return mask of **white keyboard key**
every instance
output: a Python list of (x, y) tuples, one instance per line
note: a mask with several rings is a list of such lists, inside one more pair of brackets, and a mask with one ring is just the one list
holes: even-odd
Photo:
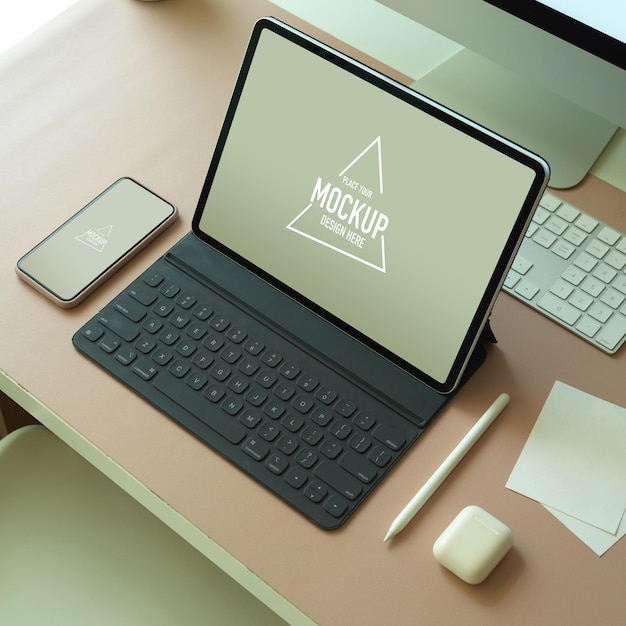
[(567, 299), (571, 295), (575, 288), (569, 283), (561, 279), (559, 279), (554, 283), (550, 289), (552, 293), (563, 299)]
[(620, 272), (626, 265), (626, 255), (621, 253), (616, 250), (612, 250), (605, 259), (606, 263)]
[(560, 240), (555, 243), (551, 249), (557, 255), (564, 259), (569, 259), (577, 249), (574, 245), (562, 240)]
[(531, 222), (528, 227), (526, 232), (525, 237), (531, 237), (536, 233), (539, 228), (539, 227), (536, 223), (532, 222)]
[(596, 341), (610, 350), (613, 350), (626, 335), (626, 317), (621, 315), (616, 315), (611, 319), (597, 336)]
[(604, 263), (600, 263), (593, 271), (593, 276), (599, 279), (608, 284), (617, 276), (617, 271)]
[(538, 306), (571, 326), (574, 325), (581, 315), (579, 310), (550, 293), (546, 293), (538, 302)]
[(566, 203), (563, 203), (556, 212), (562, 218), (571, 223), (580, 215), (580, 211), (574, 207)]
[(573, 264), (585, 272), (590, 272), (594, 269), (597, 264), (597, 260), (590, 255), (583, 251), (575, 260)]
[(602, 294), (601, 301), (614, 309), (618, 309), (626, 299), (626, 296), (614, 289), (609, 288)]
[(588, 276), (583, 282), (580, 287), (584, 291), (593, 297), (597, 297), (601, 294), (605, 287), (604, 283), (592, 276)]
[(539, 206), (536, 210), (533, 216), (532, 221), (537, 224), (541, 225), (545, 223), (550, 216), (550, 212), (546, 210)]
[(626, 236), (623, 236), (619, 243), (616, 245), (616, 249), (621, 252), (621, 253), (626, 254)]
[(505, 288), (511, 289), (518, 283), (521, 277), (516, 271), (510, 270), (507, 275), (503, 284)]
[(544, 229), (540, 229), (539, 232), (531, 239), (543, 247), (548, 249), (553, 245), (557, 238), (555, 235)]
[(515, 292), (521, 296), (528, 300), (532, 300), (539, 291), (539, 287), (527, 280), (522, 279), (519, 283), (515, 288)]
[(575, 223), (577, 226), (589, 234), (598, 226), (599, 222), (590, 216), (586, 214), (581, 214)]
[(587, 273), (581, 269), (573, 265), (571, 265), (562, 273), (561, 277), (576, 286), (580, 285), (580, 284), (584, 279), (586, 277)]
[(526, 274), (532, 267), (533, 263), (519, 254), (518, 254), (514, 260), (512, 265), (512, 269), (522, 275)]
[(595, 319), (601, 323), (606, 323), (609, 319), (613, 313), (612, 309), (606, 305), (605, 305), (600, 302), (596, 302), (588, 311), (589, 316)]
[(587, 239), (587, 235), (580, 229), (572, 225), (565, 233), (563, 236), (566, 240), (576, 246), (580, 246)]
[(597, 235), (598, 239), (604, 242), (610, 246), (615, 245), (620, 238), (620, 233), (614, 230), (609, 227), (605, 226)]
[(564, 220), (556, 216), (552, 216), (545, 224), (545, 228), (557, 235), (562, 235), (568, 227), (568, 223)]
[(540, 206), (546, 209), (552, 213), (562, 205), (562, 201), (557, 197), (548, 192), (544, 192), (544, 193), (539, 203)]
[(584, 316), (576, 326), (576, 329), (584, 334), (589, 338), (593, 338), (596, 334), (602, 327), (600, 323), (593, 319), (586, 316)]
[(586, 246), (585, 250), (590, 254), (599, 259), (602, 259), (607, 253), (611, 248), (597, 239), (591, 242)]
[(594, 300), (591, 296), (579, 290), (577, 290), (573, 296), (569, 300), (570, 303), (582, 311), (585, 311), (593, 304)]

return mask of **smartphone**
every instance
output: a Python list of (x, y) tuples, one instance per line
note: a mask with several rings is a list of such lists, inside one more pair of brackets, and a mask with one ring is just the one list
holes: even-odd
[(15, 266), (19, 277), (49, 298), (61, 307), (68, 308), (75, 306), (91, 293), (104, 281), (173, 222), (177, 214), (176, 207), (131, 178), (125, 177), (119, 179), (22, 257)]

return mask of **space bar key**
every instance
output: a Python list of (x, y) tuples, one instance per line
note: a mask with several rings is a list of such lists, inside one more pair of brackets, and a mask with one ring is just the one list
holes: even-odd
[(204, 424), (208, 426), (235, 445), (240, 443), (246, 437), (246, 432), (244, 428), (227, 416), (223, 414), (200, 394), (181, 384), (175, 379), (166, 375), (160, 375), (153, 382), (154, 387), (190, 413)]

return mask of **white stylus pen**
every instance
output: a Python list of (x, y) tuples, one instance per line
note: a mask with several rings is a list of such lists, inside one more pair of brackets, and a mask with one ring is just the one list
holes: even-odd
[(486, 430), (507, 405), (511, 399), (508, 394), (502, 393), (470, 430), (440, 466), (405, 507), (392, 523), (384, 539), (384, 543), (405, 528), (405, 527), (417, 513)]

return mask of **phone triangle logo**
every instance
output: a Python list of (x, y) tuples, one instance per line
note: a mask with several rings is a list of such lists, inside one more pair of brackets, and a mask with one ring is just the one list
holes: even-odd
[(351, 259), (381, 272), (386, 273), (385, 234), (390, 224), (388, 216), (381, 210), (383, 191), (382, 143), (379, 135), (340, 171), (330, 172), (328, 177), (319, 176), (315, 179), (304, 209), (287, 225), (287, 229)]
[(84, 233), (75, 237), (75, 239), (100, 253), (102, 253), (108, 241), (113, 227), (112, 224), (95, 230), (89, 229)]

